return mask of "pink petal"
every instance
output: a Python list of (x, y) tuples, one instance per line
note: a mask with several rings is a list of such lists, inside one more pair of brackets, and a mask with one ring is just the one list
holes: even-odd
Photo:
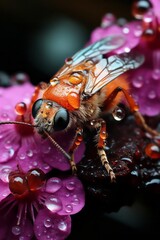
[(61, 200), (63, 206), (59, 212), (58, 213), (58, 214), (63, 215), (69, 215), (74, 214), (78, 212), (84, 207), (85, 199), (85, 195), (82, 183), (81, 182), (78, 178), (72, 176), (65, 179), (63, 179), (63, 187), (60, 188), (55, 194), (56, 197)]
[(5, 198), (10, 194), (10, 190), (8, 184), (9, 183), (6, 183), (0, 180), (0, 201), (1, 201)]
[(54, 214), (49, 211), (50, 210), (44, 209), (42, 210), (40, 210), (36, 218), (34, 225), (34, 230), (37, 240), (43, 240), (50, 239), (63, 240), (67, 238), (71, 231), (71, 220), (70, 216), (59, 216), (58, 214)]
[(134, 21), (126, 24), (122, 27), (116, 26), (118, 25), (113, 25), (107, 28), (100, 28), (100, 27), (94, 30), (91, 35), (91, 43), (92, 43), (105, 37), (111, 35), (123, 35), (126, 41), (125, 41), (124, 45), (116, 50), (114, 50), (114, 52), (119, 54), (121, 53), (128, 52), (139, 44), (141, 33), (142, 35), (142, 29), (141, 25), (138, 21)]

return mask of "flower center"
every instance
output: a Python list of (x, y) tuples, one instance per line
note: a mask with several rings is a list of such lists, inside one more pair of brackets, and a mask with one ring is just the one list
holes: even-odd
[(18, 170), (14, 171), (9, 174), (9, 187), (11, 192), (17, 200), (18, 199), (32, 199), (38, 191), (40, 189), (41, 189), (45, 182), (45, 175), (43, 171), (37, 168), (29, 170), (27, 173), (23, 173), (22, 171)]

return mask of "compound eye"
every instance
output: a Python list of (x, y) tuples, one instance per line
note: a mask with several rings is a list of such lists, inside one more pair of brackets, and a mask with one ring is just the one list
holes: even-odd
[(42, 104), (43, 100), (44, 99), (39, 99), (36, 101), (35, 102), (32, 107), (32, 114), (33, 118), (36, 118), (36, 116)]
[(60, 109), (56, 114), (54, 118), (54, 125), (53, 127), (55, 131), (59, 131), (64, 129), (68, 126), (69, 120), (69, 114), (67, 110), (63, 108), (60, 108)]

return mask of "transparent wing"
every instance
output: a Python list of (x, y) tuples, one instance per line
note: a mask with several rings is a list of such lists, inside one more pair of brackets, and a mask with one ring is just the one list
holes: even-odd
[(119, 35), (112, 35), (114, 36), (109, 36), (98, 41), (77, 52), (73, 57), (66, 59), (65, 65), (57, 72), (56, 76), (59, 77), (66, 73), (72, 68), (86, 60), (90, 60), (90, 58), (93, 62), (101, 59), (103, 54), (109, 53), (111, 51), (118, 48), (123, 45), (125, 41), (123, 36)]
[(137, 68), (144, 62), (144, 56), (141, 55), (128, 53), (129, 54), (122, 54), (118, 56), (116, 55), (111, 56), (106, 59), (102, 59), (91, 69), (89, 74), (87, 83), (84, 90), (84, 94), (90, 96), (94, 94), (106, 85), (115, 79), (122, 74), (129, 70)]

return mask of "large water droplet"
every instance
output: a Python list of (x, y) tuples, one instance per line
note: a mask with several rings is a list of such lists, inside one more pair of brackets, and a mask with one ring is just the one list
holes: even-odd
[(44, 221), (44, 225), (46, 228), (50, 228), (52, 226), (52, 222), (50, 218), (46, 218)]
[(73, 191), (75, 188), (75, 182), (74, 181), (70, 181), (66, 183), (66, 188), (71, 191)]
[(125, 117), (125, 113), (124, 109), (118, 106), (113, 110), (112, 114), (114, 118), (116, 121), (120, 121)]
[(60, 199), (53, 196), (48, 196), (50, 197), (46, 199), (45, 204), (47, 208), (51, 211), (55, 213), (56, 212), (60, 211), (62, 208), (62, 203)]
[(63, 221), (61, 221), (60, 223), (59, 221), (58, 228), (58, 229), (62, 231), (66, 231), (67, 229), (67, 223)]
[(50, 178), (47, 182), (46, 187), (46, 191), (50, 193), (53, 193), (57, 191), (62, 187), (62, 183), (61, 179), (60, 179), (56, 177), (52, 178)]
[(21, 227), (19, 226), (13, 226), (12, 229), (12, 233), (17, 236), (20, 235), (21, 231)]

